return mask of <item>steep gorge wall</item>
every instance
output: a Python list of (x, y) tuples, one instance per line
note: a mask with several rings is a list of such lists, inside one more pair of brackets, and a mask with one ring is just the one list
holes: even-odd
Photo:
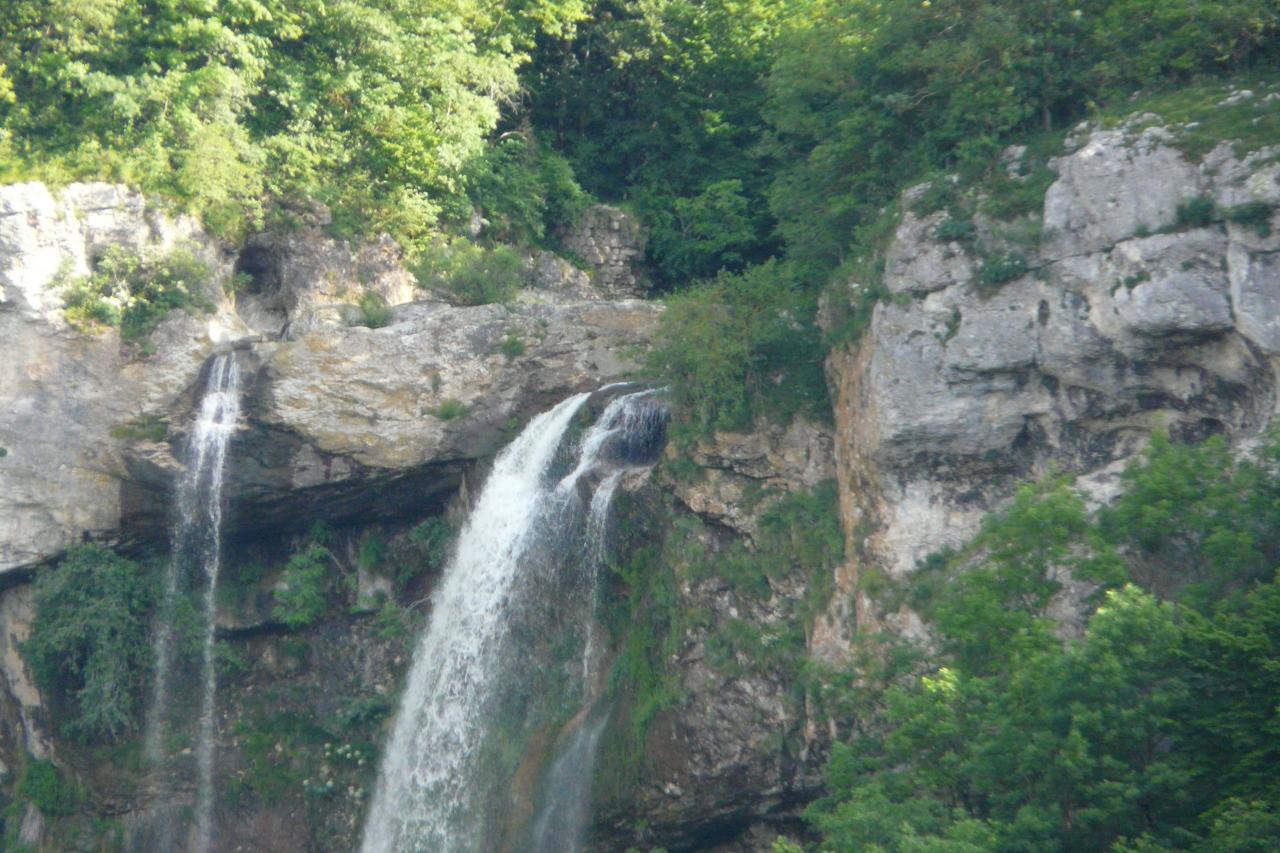
[[(666, 574), (626, 616), (647, 629), (655, 613), (668, 633), (645, 654), (659, 688), (622, 694), (604, 743), (594, 843), (600, 851), (657, 843), (675, 849), (760, 850), (818, 791), (828, 740), (843, 731), (797, 688), (805, 661), (843, 665), (859, 626), (923, 637), (928, 631), (908, 609), (886, 612), (867, 590), (871, 576), (908, 577), (922, 556), (961, 543), (1026, 480), (1057, 470), (1073, 473), (1099, 499), (1106, 499), (1120, 469), (1158, 426), (1187, 439), (1222, 433), (1244, 445), (1274, 418), (1280, 360), (1280, 164), (1273, 149), (1238, 156), (1226, 144), (1194, 160), (1180, 151), (1174, 130), (1134, 125), (1076, 130), (1038, 213), (1013, 224), (974, 216), (972, 238), (944, 240), (949, 213), (922, 208), (923, 187), (909, 192), (887, 258), (882, 299), (859, 341), (833, 349), (828, 361), (835, 425), (797, 423), (717, 436), (677, 453), (650, 477), (629, 482), (614, 534), (626, 561), (653, 545)], [(631, 375), (661, 309), (638, 301), (601, 301), (586, 275), (544, 256), (534, 271), (551, 285), (508, 306), (457, 307), (418, 301), (393, 246), (345, 247), (313, 227), (227, 254), (195, 227), (114, 186), (72, 187), (57, 198), (36, 185), (0, 189), (0, 342), (0, 447), (0, 571), (11, 571), (1, 600), (0, 759), (16, 766), (23, 753), (65, 757), (15, 649), (30, 620), (29, 588), (17, 580), (85, 535), (133, 547), (165, 542), (167, 492), (202, 364), (213, 351), (237, 346), (249, 371), (245, 427), (235, 441), (230, 524), (245, 566), (258, 559), (274, 567), (222, 618), (246, 670), (227, 684), (220, 762), (239, 797), (223, 817), (246, 850), (267, 839), (274, 849), (346, 849), (356, 836), (363, 803), (356, 772), (297, 734), (254, 729), (259, 710), (325, 720), (348, 712), (356, 698), (391, 695), (405, 662), (406, 640), (382, 636), (353, 591), (349, 609), (295, 635), (271, 621), (270, 587), (287, 538), (321, 517), (345, 525), (335, 549), (361, 590), (385, 583), (356, 572), (361, 537), (381, 531), (397, 554), (413, 521), (465, 505), (468, 478), (523, 419), (566, 395)], [(155, 352), (142, 358), (109, 330), (95, 337), (67, 327), (49, 283), (65, 258), (80, 272), (110, 243), (150, 248), (192, 242), (216, 273), (210, 314), (173, 313), (154, 334)], [(743, 576), (744, 556), (763, 548), (762, 518), (782, 501), (819, 493), (836, 499), (846, 552), (815, 619), (813, 591), (827, 582), (798, 563)], [(243, 790), (268, 735), (331, 767), (353, 789), (314, 808), (299, 794), (268, 803)], [(372, 290), (393, 306), (390, 325), (375, 330), (354, 324), (360, 295)], [(983, 271), (993, 255), (1023, 252), (1026, 272), (996, 283)], [(91, 767), (111, 814), (130, 814), (137, 804)], [(237, 269), (257, 276), (234, 300), (215, 286)], [(1247, 204), (1263, 205), (1269, 222), (1230, 222), (1222, 214)], [(1217, 213), (1190, 221), (1178, 209), (1197, 199), (1211, 200)], [(430, 591), (426, 577), (401, 597), (410, 606)], [(588, 237), (604, 241), (613, 220), (599, 215)], [(378, 739), (375, 719), (357, 724), (359, 738)], [(511, 336), (525, 345), (518, 356), (501, 351)], [(628, 654), (624, 629), (613, 652)], [(599, 252), (615, 268), (622, 254)], [(448, 402), (462, 417), (440, 416)]]

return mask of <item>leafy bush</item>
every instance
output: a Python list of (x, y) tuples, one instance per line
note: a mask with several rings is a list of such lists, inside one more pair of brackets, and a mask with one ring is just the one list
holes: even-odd
[(327, 548), (318, 542), (311, 541), (289, 559), (282, 575), (279, 588), (275, 591), (272, 613), (274, 618), (293, 630), (316, 624), (329, 609), (329, 575), (328, 566), (333, 557)]
[(987, 290), (991, 290), (1025, 275), (1029, 269), (1026, 259), (1022, 255), (1015, 253), (1006, 253), (985, 258), (980, 266), (978, 274), (979, 283)]
[(463, 417), (467, 414), (469, 410), (467, 406), (458, 400), (450, 398), (446, 398), (440, 402), (440, 404), (429, 411), (433, 416), (441, 420), (447, 421)]
[(444, 516), (434, 516), (426, 519), (414, 527), (409, 536), (410, 541), (421, 557), (421, 566), (415, 568), (415, 573), (424, 570), (436, 570), (442, 568), (455, 535), (453, 527)]
[(172, 309), (212, 310), (204, 294), (211, 272), (186, 249), (177, 249), (161, 257), (147, 259), (119, 245), (111, 245), (88, 277), (70, 278), (60, 276), (56, 283), (62, 290), (67, 320), (76, 326), (88, 329), (98, 325), (120, 327), (123, 340), (131, 342), (142, 341)]
[(470, 167), (467, 177), (471, 199), (486, 219), (486, 231), (496, 240), (524, 245), (543, 244), (558, 229), (571, 225), (589, 205), (589, 198), (579, 185), (567, 160), (552, 149), (537, 143), (530, 134), (509, 136), (491, 147)]
[(1175, 227), (1182, 228), (1203, 227), (1212, 223), (1216, 214), (1216, 208), (1212, 198), (1205, 196), (1199, 196), (1178, 204), (1176, 209), (1175, 218)]
[(524, 263), (518, 253), (508, 247), (500, 246), (489, 249), (458, 237), (447, 245), (435, 244), (420, 254), (411, 265), (418, 285), (461, 305), (477, 305), (508, 302), (513, 300), (523, 283), (525, 272)]
[(799, 286), (788, 266), (777, 262), (769, 262), (737, 275), (723, 274), (713, 281), (671, 298), (660, 322), (648, 360), (649, 368), (672, 383), (672, 396), (686, 436), (710, 431), (748, 428), (757, 415), (786, 420), (798, 412), (821, 418), (829, 409), (822, 364), (823, 352), (820, 335), (813, 321), (816, 301)]
[(263, 200), (319, 199), (333, 210), (334, 228), (389, 233), (409, 243), (421, 240), (445, 207), (462, 200), (461, 166), (483, 151), (486, 137), (520, 89), (516, 73), (538, 33), (563, 35), (583, 13), (578, 3), (550, 3), (512, 13), (473, 4), (431, 7), (353, 0), (336, 7), (279, 0), (202, 6), (198, 24), (187, 6), (130, 0), (57, 5), (38, 0), (15, 0), (0, 5), (0, 138), (5, 169), (65, 181), (85, 177), (122, 180), (171, 197), (233, 241), (263, 220)]
[(148, 619), (153, 603), (153, 587), (138, 564), (97, 545), (85, 545), (70, 550), (60, 565), (38, 572), (35, 583), (35, 616), (30, 637), (21, 647), (39, 686), (56, 696), (69, 707), (61, 725), (66, 733), (82, 739), (117, 738), (136, 727), (138, 696), (146, 682), (152, 663), (152, 650), (148, 640)]
[[(1280, 694), (1273, 639), (1280, 635), (1280, 441), (1272, 437), (1251, 461), (1235, 458), (1220, 438), (1197, 446), (1177, 445), (1157, 433), (1140, 463), (1128, 468), (1121, 497), (1095, 517), (1086, 513), (1083, 499), (1061, 478), (1022, 489), (1007, 512), (989, 518), (978, 537), (962, 551), (930, 560), (912, 579), (915, 606), (932, 621), (943, 658), (917, 677), (877, 686), (872, 700), (884, 725), (861, 728), (852, 742), (835, 746), (827, 772), (829, 796), (807, 812), (826, 849), (941, 850), (1101, 850), (1128, 851), (1267, 849), (1280, 824), (1272, 772), (1280, 750), (1270, 731)], [(1065, 640), (1050, 608), (1066, 577), (1094, 580), (1102, 598), (1077, 638)]]
[(48, 759), (30, 759), (17, 785), (15, 792), (17, 796), (30, 802), (46, 817), (64, 817), (75, 813), (79, 803), (79, 796), (74, 786), (65, 779), (59, 769)]
[(1261, 237), (1268, 237), (1272, 233), (1271, 220), (1276, 208), (1273, 205), (1263, 202), (1250, 202), (1230, 208), (1225, 212), (1225, 218), (1230, 222), (1250, 226)]
[(976, 233), (973, 221), (949, 217), (939, 223), (935, 230), (935, 236), (939, 241), (948, 242), (959, 242), (963, 243), (970, 242), (975, 239)]
[(360, 316), (359, 324), (372, 329), (382, 328), (391, 322), (393, 315), (393, 310), (387, 303), (386, 299), (380, 294), (375, 292), (367, 292), (361, 296), (358, 305)]

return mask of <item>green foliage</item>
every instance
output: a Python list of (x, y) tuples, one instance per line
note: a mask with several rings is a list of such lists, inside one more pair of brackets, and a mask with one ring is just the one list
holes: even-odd
[[(1207, 8), (1194, 0), (1032, 0), (894, 0), (872, 4), (800, 3), (781, 41), (767, 83), (765, 115), (774, 131), (766, 140), (776, 168), (768, 194), (789, 254), (799, 262), (829, 269), (846, 259), (850, 233), (911, 181), (938, 168), (970, 176), (1000, 169), (996, 155), (1002, 146), (1033, 130), (1062, 128), (1111, 99), (1121, 103), (1136, 88), (1162, 84), (1175, 92), (1194, 75), (1239, 71), (1251, 63), (1263, 68), (1276, 57), (1278, 18), (1269, 0), (1240, 0)], [(1016, 208), (1030, 210), (1044, 175), (1033, 179)], [(1003, 193), (990, 194), (998, 206)]]
[(214, 663), (220, 679), (231, 680), (235, 679), (247, 672), (249, 668), (249, 662), (236, 649), (234, 645), (227, 641), (218, 641), (214, 647)]
[(360, 569), (367, 571), (373, 571), (379, 569), (385, 561), (388, 551), (386, 541), (374, 531), (368, 531), (361, 537), (356, 556), (356, 562)]
[(988, 292), (1024, 275), (1028, 272), (1029, 268), (1026, 259), (1019, 253), (1004, 253), (984, 258), (979, 268), (978, 275), (978, 281), (982, 288)]
[(211, 310), (204, 293), (211, 275), (208, 268), (185, 249), (177, 249), (164, 256), (151, 259), (144, 258), (119, 245), (111, 245), (97, 262), (91, 276), (74, 278), (59, 277), (54, 285), (61, 288), (68, 321), (80, 328), (91, 329), (97, 326), (119, 326), (123, 340), (136, 343), (144, 340), (172, 309)]
[(1176, 209), (1175, 218), (1175, 227), (1182, 228), (1204, 227), (1212, 223), (1216, 215), (1216, 207), (1212, 199), (1207, 196), (1198, 196), (1179, 204)]
[(972, 221), (953, 217), (948, 217), (935, 228), (935, 237), (938, 241), (967, 243), (976, 239), (976, 232)]
[(460, 305), (479, 305), (493, 303), (507, 303), (514, 299), (524, 281), (524, 263), (519, 254), (509, 247), (500, 246), (490, 249), (458, 237), (448, 244), (432, 244), (416, 258), (411, 266), (419, 286)]
[(60, 723), (64, 732), (81, 739), (118, 738), (136, 727), (139, 695), (150, 672), (152, 652), (148, 639), (148, 620), (153, 602), (153, 588), (139, 565), (95, 544), (70, 549), (61, 564), (38, 572), (35, 583), (35, 616), (30, 637), (21, 647), (38, 685), (65, 703)]
[[(887, 684), (872, 697), (883, 724), (834, 749), (827, 773), (829, 796), (808, 812), (827, 850), (1033, 850), (1200, 851), (1269, 849), (1277, 832), (1280, 797), (1269, 769), (1280, 759), (1275, 714), (1280, 692), (1274, 653), (1280, 634), (1280, 541), (1276, 536), (1280, 441), (1270, 440), (1252, 461), (1234, 459), (1220, 439), (1185, 447), (1157, 434), (1141, 462), (1125, 473), (1123, 494), (1097, 517), (1087, 515), (1082, 499), (1060, 478), (1020, 491), (1009, 510), (991, 519), (965, 551), (929, 560), (921, 570), (926, 591), (912, 602), (935, 626), (944, 665), (916, 679)], [(1078, 638), (1064, 642), (1049, 611), (1066, 576), (1092, 579), (1106, 595)], [(1136, 577), (1166, 600), (1125, 582)]]
[(687, 0), (603, 0), (590, 4), (590, 17), (568, 38), (543, 40), (528, 71), (532, 123), (563, 151), (588, 190), (601, 198), (625, 202), (650, 227), (649, 256), (658, 288), (672, 288), (766, 259), (777, 248), (770, 232), (774, 226), (765, 199), (769, 173), (758, 146), (768, 129), (761, 117), (765, 78), (788, 6), (779, 0), (691, 2)]
[(329, 563), (333, 558), (328, 549), (317, 541), (311, 541), (294, 553), (287, 563), (281, 578), (279, 587), (275, 590), (272, 615), (292, 631), (315, 624), (327, 613), (329, 606)]
[(1268, 443), (1257, 462), (1237, 459), (1220, 436), (1196, 446), (1175, 445), (1164, 432), (1155, 433), (1141, 463), (1125, 471), (1125, 493), (1101, 516), (1101, 526), (1109, 538), (1131, 553), (1130, 569), (1138, 583), (1166, 594), (1176, 590), (1190, 601), (1212, 603), (1268, 578), (1280, 553), (1280, 483), (1277, 479), (1277, 442)]
[(486, 136), (498, 123), (499, 107), (518, 91), (516, 71), (539, 33), (562, 37), (585, 12), (579, 0), (540, 0), (515, 7), (469, 2), (424, 7), (404, 0), (355, 0), (339, 4), (290, 0), (204, 4), (110, 0), (79, 2), (16, 0), (0, 8), (0, 141), (9, 170), (58, 178), (111, 177), (167, 194), (233, 240), (263, 219), (263, 199), (318, 198), (333, 207), (335, 227), (390, 232), (410, 242), (423, 238), (444, 202), (460, 197), (462, 166), (482, 151)]
[(512, 331), (508, 331), (499, 345), (499, 350), (507, 361), (511, 361), (525, 354), (526, 350), (526, 345), (523, 339), (516, 333)]
[(65, 779), (59, 768), (47, 759), (30, 759), (27, 764), (19, 780), (15, 790), (16, 796), (30, 802), (46, 817), (52, 818), (68, 816), (74, 814), (79, 804), (79, 794), (75, 787)]
[(446, 398), (441, 401), (439, 405), (429, 411), (433, 416), (441, 420), (447, 421), (463, 417), (467, 414), (469, 410), (467, 406), (459, 401), (451, 398)]
[(820, 336), (812, 321), (816, 300), (799, 286), (787, 265), (771, 261), (739, 275), (723, 274), (713, 281), (672, 298), (660, 322), (649, 357), (649, 369), (672, 382), (672, 396), (685, 437), (715, 430), (746, 430), (759, 415), (785, 421), (797, 413), (823, 418), (829, 407), (822, 365), (823, 351)]
[(389, 324), (393, 317), (393, 310), (387, 303), (386, 299), (381, 294), (370, 291), (362, 295), (359, 301), (358, 306), (360, 313), (358, 324), (373, 329), (381, 328)]
[(579, 187), (570, 164), (560, 153), (536, 143), (531, 134), (520, 133), (507, 136), (488, 149), (468, 170), (471, 201), (484, 217), (486, 232), (497, 241), (525, 245), (545, 245), (556, 230), (572, 224), (589, 205), (589, 196)]
[(1250, 202), (1230, 208), (1225, 211), (1225, 218), (1230, 222), (1251, 227), (1259, 237), (1268, 237), (1272, 234), (1271, 220), (1275, 210), (1273, 205), (1262, 202)]
[(394, 707), (387, 697), (377, 694), (373, 694), (351, 699), (337, 712), (336, 721), (339, 730), (348, 731), (377, 725), (394, 711)]
[(454, 535), (454, 531), (445, 516), (432, 516), (416, 525), (410, 533), (410, 539), (419, 550), (426, 567), (436, 569), (441, 568)]

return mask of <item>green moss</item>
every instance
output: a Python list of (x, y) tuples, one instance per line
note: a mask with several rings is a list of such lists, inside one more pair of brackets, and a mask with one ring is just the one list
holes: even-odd
[(30, 802), (46, 817), (64, 817), (73, 814), (78, 807), (80, 798), (79, 793), (73, 785), (67, 781), (57, 766), (47, 759), (31, 759), (24, 770), (15, 791), (17, 796)]
[(437, 406), (429, 410), (430, 414), (441, 420), (447, 421), (463, 417), (467, 414), (469, 410), (467, 406), (459, 401), (451, 398), (446, 398)]
[(129, 441), (163, 442), (168, 436), (168, 425), (161, 417), (154, 415), (144, 415), (127, 422), (115, 425), (110, 429), (109, 434), (114, 438)]

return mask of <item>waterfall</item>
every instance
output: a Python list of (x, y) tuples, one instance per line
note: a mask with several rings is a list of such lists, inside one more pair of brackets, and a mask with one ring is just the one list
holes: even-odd
[[(625, 468), (652, 463), (665, 440), (666, 410), (650, 402), (652, 391), (615, 398), (583, 437), (571, 470), (561, 478), (552, 475), (570, 427), (589, 395), (575, 395), (533, 420), (499, 456), (465, 524), (434, 599), (430, 622), (418, 645), (382, 764), (363, 840), (363, 853), (481, 851), (495, 848), (505, 829), (498, 824), (510, 809), (512, 766), (503, 723), (514, 728), (542, 701), (564, 701), (550, 684), (538, 684), (533, 648), (567, 632), (583, 631), (583, 653), (572, 667), (576, 702), (588, 711), (595, 663), (591, 624), (608, 504)], [(576, 752), (593, 760), (603, 721), (583, 714), (586, 744)], [(534, 823), (547, 825), (552, 850), (564, 853), (566, 835), (541, 816)], [(576, 786), (574, 813), (585, 816), (590, 780)]]
[[(146, 754), (155, 771), (174, 772), (165, 740), (183, 715), (174, 709), (173, 679), (183, 670), (178, 661), (184, 650), (179, 624), (185, 594), (203, 586), (200, 654), (201, 698), (196, 735), (196, 837), (190, 846), (198, 853), (208, 850), (211, 843), (216, 697), (216, 671), (213, 658), (216, 626), (216, 594), (221, 555), (222, 492), (228, 443), (236, 428), (240, 407), (240, 376), (234, 353), (215, 356), (208, 371), (206, 387), (186, 450), (186, 466), (177, 488), (177, 515), (155, 642), (156, 672), (145, 737)], [(161, 827), (159, 849), (177, 849), (173, 836), (175, 829), (171, 824)]]

